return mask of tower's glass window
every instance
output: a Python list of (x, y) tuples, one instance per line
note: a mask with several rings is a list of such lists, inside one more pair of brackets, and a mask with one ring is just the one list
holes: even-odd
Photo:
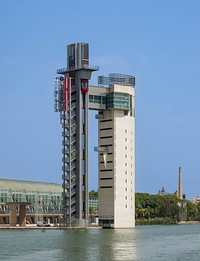
[(101, 104), (101, 96), (94, 95), (94, 103), (98, 103)]
[(94, 96), (93, 95), (89, 95), (89, 102), (92, 102), (93, 104), (94, 100)]
[(112, 108), (128, 110), (130, 109), (130, 95), (125, 93), (112, 92), (107, 95), (107, 103), (106, 101), (107, 108)]
[(102, 96), (101, 99), (102, 97), (102, 104), (106, 104), (106, 97)]

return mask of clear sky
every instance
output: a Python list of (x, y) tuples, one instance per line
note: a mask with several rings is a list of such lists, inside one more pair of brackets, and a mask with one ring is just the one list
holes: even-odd
[[(61, 127), (59, 123), (59, 115), (54, 113), (53, 86), (53, 79), (58, 68), (66, 67), (66, 45), (75, 42), (88, 42), (90, 46), (90, 64), (100, 66), (100, 71), (93, 74), (91, 84), (97, 84), (97, 75), (107, 75), (112, 72), (130, 74), (136, 76), (136, 192), (156, 193), (163, 186), (169, 194), (177, 190), (178, 180), (178, 168), (182, 165), (183, 175), (183, 191), (189, 199), (200, 193), (200, 58), (200, 1), (196, 0), (86, 0), (82, 1), (76, 0), (0, 0), (0, 121), (0, 178), (7, 178), (54, 182), (61, 183)], [(90, 113), (90, 189), (97, 189), (97, 155), (92, 149), (97, 143), (97, 123), (94, 117), (94, 113)]]

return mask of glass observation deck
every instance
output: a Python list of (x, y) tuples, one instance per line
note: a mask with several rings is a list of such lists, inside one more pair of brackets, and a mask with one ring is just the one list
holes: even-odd
[(109, 93), (106, 98), (106, 105), (107, 109), (113, 109), (111, 108), (117, 109), (130, 110), (130, 95), (125, 93), (111, 92), (113, 93)]
[(130, 95), (126, 93), (112, 92), (113, 93), (109, 93), (105, 96), (99, 95), (89, 95), (89, 108), (91, 109), (98, 110), (111, 109), (115, 109), (130, 110)]

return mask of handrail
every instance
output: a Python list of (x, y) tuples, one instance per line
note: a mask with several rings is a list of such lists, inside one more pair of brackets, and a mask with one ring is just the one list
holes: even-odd
[(84, 69), (88, 70), (92, 70), (96, 71), (99, 70), (99, 66), (84, 64), (79, 67), (75, 67), (75, 66), (68, 68), (67, 67), (58, 69), (57, 70), (58, 75), (60, 73), (65, 73), (69, 71), (78, 70)]

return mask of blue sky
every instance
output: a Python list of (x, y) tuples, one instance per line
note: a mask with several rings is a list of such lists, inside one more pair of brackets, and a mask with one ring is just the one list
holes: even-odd
[[(143, 192), (155, 193), (163, 186), (169, 194), (177, 190), (179, 165), (183, 170), (183, 191), (189, 198), (200, 193), (200, 91), (199, 85), (200, 67), (200, 2), (196, 0), (150, 0), (104, 0), (98, 1), (86, 0), (82, 1), (44, 0), (0, 0), (0, 73), (1, 77), (0, 90), (0, 178), (6, 178), (35, 180), (61, 183), (61, 127), (59, 123), (59, 115), (53, 112), (53, 79), (56, 75), (56, 69), (66, 67), (66, 45), (75, 42), (88, 42), (90, 46), (90, 64), (100, 66), (100, 71), (93, 74), (91, 84), (96, 84), (98, 75), (106, 75), (112, 72), (130, 74), (136, 76), (136, 192)], [(90, 113), (90, 189), (97, 189), (97, 156), (92, 148), (97, 144), (97, 123), (94, 118), (94, 113)]]

